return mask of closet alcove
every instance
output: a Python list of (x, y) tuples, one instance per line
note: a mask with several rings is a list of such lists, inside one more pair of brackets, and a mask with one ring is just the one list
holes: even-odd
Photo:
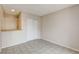
[(8, 31), (12, 31), (21, 30), (21, 12), (17, 10), (13, 9), (7, 8), (4, 6), (0, 6), (0, 32)]

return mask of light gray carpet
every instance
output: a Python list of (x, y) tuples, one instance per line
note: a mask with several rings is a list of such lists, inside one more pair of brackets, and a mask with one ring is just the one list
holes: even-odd
[(22, 44), (10, 47), (2, 49), (2, 52), (0, 53), (5, 54), (78, 54), (79, 52), (74, 51), (70, 49), (68, 49), (64, 47), (51, 43), (47, 41), (40, 39), (36, 39), (38, 40), (33, 40)]

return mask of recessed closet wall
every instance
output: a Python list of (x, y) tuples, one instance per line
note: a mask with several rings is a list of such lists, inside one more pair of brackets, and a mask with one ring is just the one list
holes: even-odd
[(32, 40), (36, 39), (40, 39), (41, 38), (40, 35), (40, 17), (33, 15), (31, 15), (26, 13), (22, 13), (22, 20), (21, 18), (22, 22), (22, 30), (8, 31), (4, 32), (0, 32), (0, 38), (2, 41), (2, 48), (13, 46), (19, 44)]

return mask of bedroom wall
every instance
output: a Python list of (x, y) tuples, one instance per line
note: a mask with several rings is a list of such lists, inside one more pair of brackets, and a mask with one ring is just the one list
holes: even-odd
[(2, 45), (1, 34), (0, 35), (0, 51), (1, 53)]
[(52, 42), (56, 44), (58, 44), (65, 47), (70, 48), (74, 50), (79, 51), (79, 5), (75, 5), (75, 6), (68, 8), (66, 8), (62, 10), (58, 11), (54, 13), (52, 13), (48, 15), (42, 17), (42, 38), (45, 40)]
[(22, 30), (14, 31), (0, 32), (0, 38), (2, 41), (2, 48), (13, 46), (19, 44), (32, 40), (36, 39), (40, 39), (41, 38), (40, 33), (40, 17), (33, 15), (28, 14), (26, 13), (22, 13)]

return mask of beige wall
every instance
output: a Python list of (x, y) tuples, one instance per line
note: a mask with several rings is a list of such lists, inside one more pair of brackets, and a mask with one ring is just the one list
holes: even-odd
[(40, 17), (32, 15), (26, 13), (22, 13), (22, 18), (23, 26), (23, 30), (16, 31), (12, 31), (8, 32), (10, 31), (6, 32), (0, 32), (0, 38), (2, 41), (2, 48), (8, 47), (19, 44), (32, 40), (36, 39), (40, 39), (41, 38), (40, 35)]
[(57, 12), (47, 15), (42, 17), (42, 38), (49, 41), (63, 46), (74, 49), (74, 50), (78, 50), (79, 52), (79, 5), (77, 5), (75, 6), (61, 10)]
[(0, 51), (1, 53), (2, 45), (1, 34), (0, 35)]

